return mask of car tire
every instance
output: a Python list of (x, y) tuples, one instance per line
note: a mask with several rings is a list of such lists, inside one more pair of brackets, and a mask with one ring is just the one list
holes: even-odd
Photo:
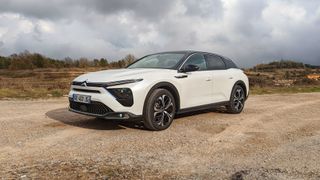
[(168, 128), (171, 124), (174, 118), (176, 110), (175, 101), (174, 97), (168, 90), (164, 89), (155, 89), (148, 98), (145, 105), (144, 112), (144, 117), (143, 122), (145, 127), (150, 130), (157, 131), (163, 130)]
[(241, 113), (244, 107), (245, 103), (245, 99), (246, 95), (244, 90), (242, 86), (238, 85), (235, 85), (232, 90), (229, 103), (226, 107), (228, 112), (233, 114), (237, 114)]

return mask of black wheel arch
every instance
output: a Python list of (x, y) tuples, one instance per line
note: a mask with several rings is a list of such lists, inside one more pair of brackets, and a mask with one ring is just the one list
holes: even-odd
[(235, 86), (238, 85), (242, 87), (245, 92), (245, 98), (246, 100), (248, 96), (247, 92), (247, 88), (245, 84), (242, 80), (239, 80), (235, 82), (232, 89), (230, 93), (230, 99), (232, 94), (232, 93)]
[(151, 94), (155, 89), (165, 89), (169, 91), (173, 96), (175, 100), (176, 107), (176, 111), (178, 111), (180, 108), (180, 97), (179, 93), (177, 89), (172, 83), (168, 82), (160, 82), (156, 84), (148, 91), (147, 95), (144, 102), (144, 105), (143, 114), (146, 108), (147, 101)]

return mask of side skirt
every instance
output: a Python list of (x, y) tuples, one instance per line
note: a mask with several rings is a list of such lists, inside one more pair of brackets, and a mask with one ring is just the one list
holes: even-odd
[(204, 105), (187, 108), (181, 109), (175, 114), (181, 114), (189, 112), (197, 111), (202, 110), (204, 110), (217, 107), (224, 106), (229, 104), (229, 101), (226, 101), (222, 102), (215, 103)]

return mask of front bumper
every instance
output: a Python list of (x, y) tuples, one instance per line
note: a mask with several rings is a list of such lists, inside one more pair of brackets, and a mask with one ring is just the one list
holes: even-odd
[[(144, 102), (144, 98), (141, 98), (145, 92), (143, 87), (141, 87), (141, 83), (136, 84), (131, 84), (119, 86), (116, 87), (123, 88), (130, 88), (133, 93), (133, 102), (132, 106), (128, 106), (121, 104), (118, 99), (105, 88), (101, 87), (85, 87), (76, 85), (72, 85), (69, 93), (70, 111), (86, 115), (108, 119), (131, 119), (140, 118), (142, 115), (143, 106)], [(72, 98), (74, 94), (79, 94), (84, 95), (91, 96), (91, 104), (87, 104), (74, 102)]]
[(138, 119), (142, 117), (128, 112), (115, 112), (111, 109), (102, 103), (100, 102), (93, 101), (92, 103), (88, 104), (83, 103), (75, 102), (70, 98), (69, 99), (69, 111), (85, 115), (102, 118), (106, 119), (121, 120)]

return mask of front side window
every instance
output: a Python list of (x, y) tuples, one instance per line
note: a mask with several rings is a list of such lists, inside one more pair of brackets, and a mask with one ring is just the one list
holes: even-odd
[(187, 67), (185, 66), (192, 64), (190, 65), (195, 65), (199, 67), (199, 70), (207, 70), (207, 66), (204, 56), (201, 54), (193, 54), (193, 56), (192, 54), (190, 58), (189, 56), (189, 59), (185, 62), (184, 67)]
[(128, 68), (130, 69), (135, 68), (150, 68), (169, 69), (174, 69), (180, 61), (185, 55), (184, 53), (159, 53), (161, 54), (156, 54), (147, 56), (139, 60), (127, 67)]
[(214, 55), (206, 55), (207, 65), (208, 63), (208, 68), (211, 70), (219, 70), (226, 69), (226, 66), (222, 59), (218, 56)]

